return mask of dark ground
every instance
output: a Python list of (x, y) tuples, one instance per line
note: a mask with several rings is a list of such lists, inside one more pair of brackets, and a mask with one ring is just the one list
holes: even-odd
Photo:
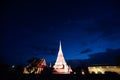
[(64, 74), (64, 75), (51, 74), (47, 75), (36, 75), (30, 74), (32, 75), (18, 74), (6, 74), (5, 76), (5, 74), (1, 76), (0, 80), (120, 80), (120, 75), (112, 74), (101, 75), (103, 74), (96, 75), (95, 74), (93, 75), (77, 75), (73, 74), (67, 75)]
[(24, 74), (23, 73), (23, 68), (24, 67), (20, 66), (13, 68), (9, 67), (11, 66), (6, 65), (2, 66), (1, 64), (0, 68), (1, 66), (0, 71), (0, 80), (120, 80), (120, 75), (119, 75), (116, 73), (107, 72), (107, 73), (103, 75), (104, 74), (92, 74), (86, 73), (86, 75), (82, 75), (78, 72), (81, 72), (77, 69), (76, 68), (77, 74), (72, 74), (74, 73), (70, 74), (60, 74), (62, 75), (58, 74), (60, 75), (56, 74), (52, 74), (52, 70), (51, 72), (52, 69), (48, 69), (50, 68), (44, 70), (42, 73), (42, 74), (37, 75), (33, 74), (28, 74), (30, 75)]

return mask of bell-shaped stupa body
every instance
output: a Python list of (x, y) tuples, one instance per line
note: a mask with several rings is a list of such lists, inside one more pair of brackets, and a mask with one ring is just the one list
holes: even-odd
[(57, 74), (70, 74), (71, 71), (72, 73), (72, 70), (70, 66), (68, 66), (64, 58), (62, 50), (61, 41), (60, 44), (58, 54), (57, 59), (54, 66), (53, 65), (54, 70), (54, 73)]

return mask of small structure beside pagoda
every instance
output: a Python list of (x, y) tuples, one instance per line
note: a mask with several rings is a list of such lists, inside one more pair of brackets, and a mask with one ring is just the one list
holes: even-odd
[(39, 74), (47, 67), (45, 59), (36, 59), (32, 61), (28, 66), (24, 67), (23, 73), (26, 74)]

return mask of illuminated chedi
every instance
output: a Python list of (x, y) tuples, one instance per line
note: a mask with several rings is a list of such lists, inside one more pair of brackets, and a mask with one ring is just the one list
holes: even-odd
[(46, 66), (46, 62), (45, 59), (36, 59), (32, 61), (28, 66), (24, 67), (23, 73), (26, 74), (32, 74), (30, 73), (35, 74), (39, 74), (43, 71)]
[(54, 66), (53, 65), (54, 71), (53, 73), (56, 74), (70, 74), (72, 71), (71, 67), (67, 65), (67, 64), (64, 58), (61, 45), (61, 41), (60, 44), (58, 54), (57, 59)]

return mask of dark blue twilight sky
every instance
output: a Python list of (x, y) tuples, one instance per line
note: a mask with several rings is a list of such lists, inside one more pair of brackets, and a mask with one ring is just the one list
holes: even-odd
[(114, 60), (120, 55), (120, 3), (116, 1), (118, 0), (87, 0), (71, 1), (63, 0), (65, 1), (53, 0), (45, 1), (37, 0), (39, 1), (33, 0), (19, 0), (21, 1), (15, 0), (9, 0), (3, 3), (3, 18), (4, 24), (2, 30), (2, 40), (3, 40), (2, 44), (3, 44), (1, 53), (0, 60), (3, 63), (18, 64), (26, 64), (29, 59), (34, 57), (41, 58), (45, 58), (48, 63), (56, 60), (59, 44), (59, 39), (60, 41), (61, 39), (64, 56), (66, 60), (75, 62), (77, 64), (81, 63), (80, 60), (85, 61), (86, 61), (86, 64), (97, 64), (101, 63), (108, 64), (115, 64)]

